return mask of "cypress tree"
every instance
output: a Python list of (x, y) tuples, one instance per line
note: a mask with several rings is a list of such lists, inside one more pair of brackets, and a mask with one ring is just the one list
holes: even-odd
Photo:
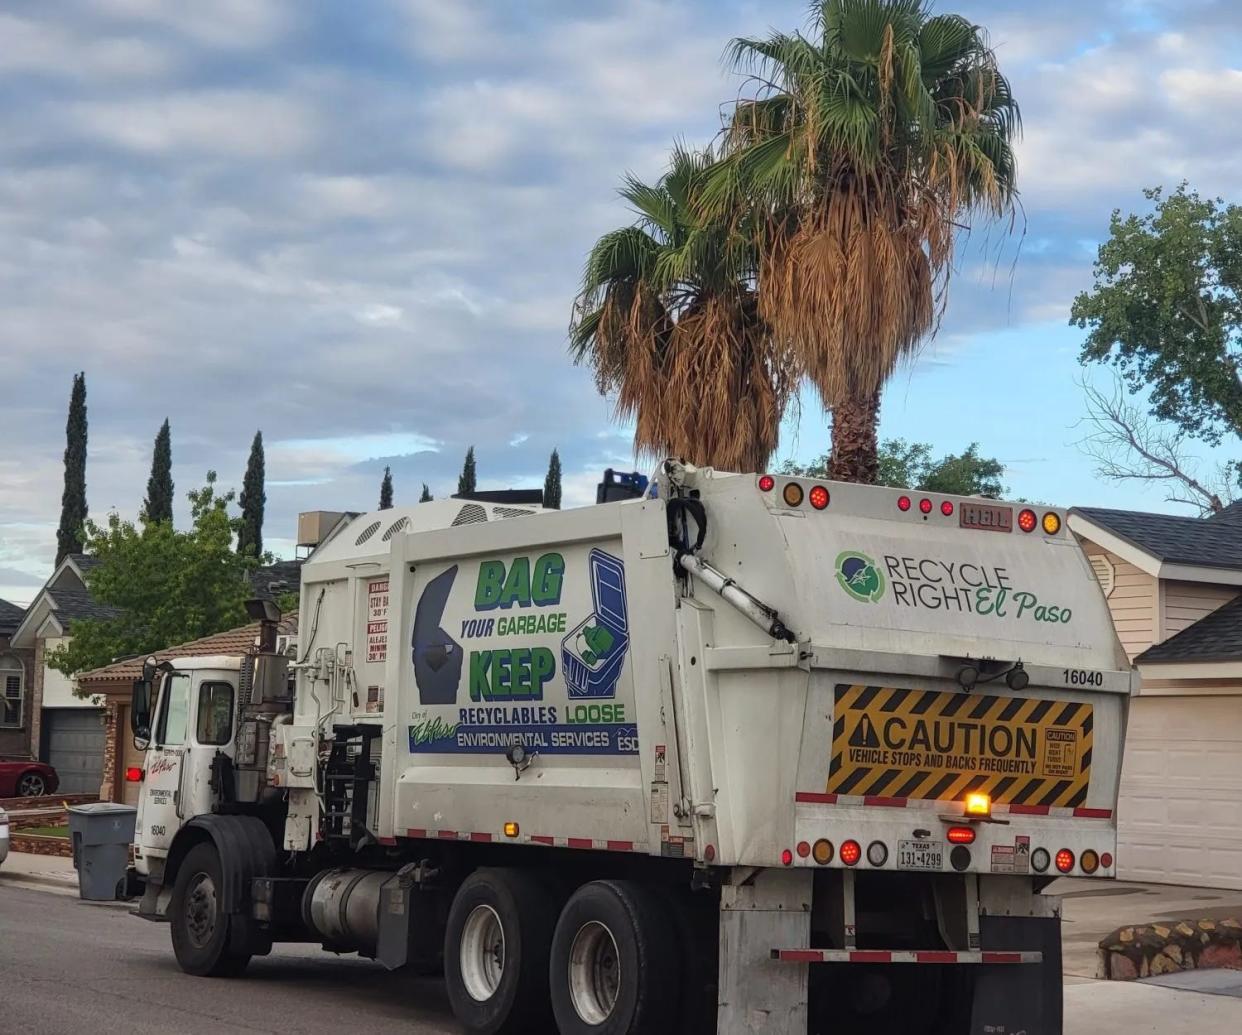
[(379, 510), (390, 509), (393, 507), (393, 485), (390, 467), (386, 466), (381, 484), (379, 503)]
[(84, 371), (74, 376), (66, 428), (66, 448), (64, 454), (64, 483), (60, 521), (57, 533), (57, 565), (69, 554), (81, 552), (83, 531), (87, 516), (85, 469), (86, 465), (88, 431), (87, 424), (86, 389)]
[(264, 489), (265, 463), (261, 431), (257, 431), (253, 440), (239, 501), (242, 511), (240, 528), (238, 534), (237, 553), (250, 554), (257, 558), (261, 556), (263, 549), (262, 530), (266, 498)]
[(171, 445), (169, 421), (166, 417), (155, 439), (151, 472), (148, 482), (143, 512), (148, 523), (169, 522), (173, 521), (173, 501), (174, 485), (171, 474)]
[(458, 482), (458, 494), (472, 493), (476, 491), (477, 484), (476, 475), (476, 466), (473, 446), (470, 446), (467, 451), (462, 472)]
[(422, 491), (419, 500), (420, 503), (431, 501), (433, 498), (429, 490), (428, 484), (424, 482), (422, 485)]
[(560, 509), (561, 503), (561, 465), (558, 452), (555, 447), (551, 454), (543, 492), (543, 507), (551, 509)]

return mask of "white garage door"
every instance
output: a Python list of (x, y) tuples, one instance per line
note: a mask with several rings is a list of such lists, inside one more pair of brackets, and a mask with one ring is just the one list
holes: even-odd
[(1133, 701), (1126, 746), (1118, 817), (1119, 829), (1118, 875), (1121, 879), (1242, 890), (1242, 697), (1141, 697)]
[(103, 723), (103, 712), (97, 709), (48, 709), (43, 712), (43, 723), (46, 748), (44, 759), (56, 769), (59, 780), (59, 792), (69, 794), (98, 794), (102, 780), (105, 733)]

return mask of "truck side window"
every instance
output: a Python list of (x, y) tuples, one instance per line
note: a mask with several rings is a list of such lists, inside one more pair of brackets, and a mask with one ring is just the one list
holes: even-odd
[(173, 672), (165, 680), (160, 705), (160, 713), (157, 727), (155, 743), (159, 746), (174, 746), (183, 744), (186, 738), (189, 708), (190, 676), (186, 674)]
[(201, 745), (225, 745), (230, 741), (232, 733), (233, 699), (233, 687), (227, 682), (208, 682), (202, 684), (199, 691), (196, 734), (197, 742)]

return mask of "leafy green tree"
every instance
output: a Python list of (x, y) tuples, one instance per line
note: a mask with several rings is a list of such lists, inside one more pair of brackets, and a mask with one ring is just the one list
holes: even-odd
[(600, 392), (615, 397), (617, 415), (635, 423), (635, 449), (655, 457), (676, 456), (725, 470), (762, 470), (776, 446), (781, 418), (797, 379), (786, 349), (779, 347), (759, 314), (754, 285), (757, 270), (753, 220), (742, 210), (704, 216), (702, 190), (714, 154), (674, 148), (667, 173), (653, 186), (629, 176), (619, 192), (638, 216), (635, 224), (604, 234), (589, 254), (571, 328), (571, 355), (592, 367)]
[(253, 439), (240, 496), (242, 515), (238, 528), (237, 553), (260, 558), (263, 554), (263, 541), (262, 532), (266, 500), (265, 489), (265, 458), (261, 431), (257, 431)]
[(66, 427), (66, 448), (64, 454), (64, 482), (61, 513), (57, 536), (57, 566), (67, 554), (83, 552), (83, 532), (88, 513), (87, 509), (85, 473), (88, 435), (85, 374), (81, 372), (74, 376)]
[(433, 498), (428, 486), (425, 482), (422, 485), (422, 490), (419, 499), (420, 503), (431, 501)]
[(178, 532), (170, 522), (132, 523), (111, 512), (105, 524), (86, 523), (86, 548), (99, 562), (89, 574), (91, 592), (97, 601), (119, 609), (115, 617), (78, 619), (71, 624), (72, 640), (49, 653), (49, 664), (69, 675), (112, 663), (116, 658), (144, 654), (246, 623), (245, 600), (252, 591), (245, 575), (259, 563), (253, 555), (236, 553), (231, 544), (239, 522), (228, 513), (235, 494), (217, 492), (215, 472), (208, 472), (204, 487), (190, 492), (191, 528)]
[(878, 476), (877, 429), (880, 390), (897, 365), (933, 333), (944, 304), (957, 234), (974, 214), (985, 220), (1011, 217), (1016, 196), (1016, 168), (1012, 146), (1019, 127), (1019, 109), (982, 28), (958, 15), (932, 15), (925, 0), (815, 0), (808, 32), (735, 39), (728, 52), (734, 69), (751, 75), (754, 91), (736, 102), (726, 120), (722, 159), (709, 174), (702, 201), (710, 214), (736, 222), (746, 210), (758, 210), (758, 312), (781, 342), (789, 342), (801, 367), (832, 411), (831, 472), (834, 478), (871, 483)]
[(551, 454), (543, 491), (543, 507), (550, 509), (560, 509), (562, 492), (561, 483), (561, 465), (558, 450), (554, 449)]
[(457, 493), (461, 494), (472, 493), (476, 491), (477, 486), (476, 467), (474, 447), (470, 446), (467, 451), (464, 462), (463, 469), (459, 477)]
[(386, 466), (384, 470), (384, 475), (381, 484), (379, 503), (379, 510), (390, 509), (393, 507), (393, 482), (390, 467)]
[(153, 451), (152, 466), (142, 513), (146, 521), (151, 522), (165, 521), (170, 523), (173, 519), (173, 503), (174, 485), (171, 472), (171, 442), (169, 421), (166, 417), (155, 439)]
[[(973, 443), (960, 454), (948, 454), (938, 459), (933, 458), (932, 446), (927, 443), (913, 443), (900, 439), (890, 439), (880, 444), (877, 456), (877, 484), (893, 487), (948, 494), (997, 498), (1003, 497), (1007, 491), (1002, 481), (1005, 468), (999, 460), (980, 456), (978, 443)], [(826, 454), (807, 466), (786, 461), (781, 470), (785, 474), (814, 478), (829, 478), (830, 455)]]

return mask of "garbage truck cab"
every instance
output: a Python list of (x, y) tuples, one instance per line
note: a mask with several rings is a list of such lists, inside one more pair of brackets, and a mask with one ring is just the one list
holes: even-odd
[(1056, 1035), (1061, 1032), (1060, 901), (1041, 892), (1060, 874), (1099, 879), (1116, 874), (1116, 800), (1129, 698), (1137, 684), (1086, 560), (1059, 509), (771, 475), (732, 475), (669, 461), (637, 498), (560, 512), (457, 501), (345, 518), (318, 540), (302, 571), (299, 646), (293, 659), (262, 648), (240, 659), (190, 659), (167, 666), (150, 726), (138, 866), (148, 879), (139, 915), (169, 922), (178, 963), (191, 974), (234, 974), (278, 941), (317, 941), (332, 952), (359, 952), (390, 968), (443, 969), (454, 1016), (466, 1032), (659, 1033), (671, 1031), (795, 1035), (833, 1031)]

